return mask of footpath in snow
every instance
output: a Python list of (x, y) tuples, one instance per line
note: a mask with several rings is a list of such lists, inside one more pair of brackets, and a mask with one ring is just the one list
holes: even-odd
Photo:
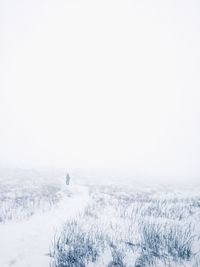
[(87, 188), (83, 186), (77, 186), (69, 186), (69, 190), (73, 193), (71, 197), (63, 197), (59, 204), (46, 213), (34, 215), (29, 220), (18, 222), (9, 222), (3, 225), (0, 225), (0, 267), (48, 267), (51, 259), (48, 255), (53, 240), (56, 233), (62, 226), (66, 219), (70, 218), (76, 215), (85, 208), (89, 200)]

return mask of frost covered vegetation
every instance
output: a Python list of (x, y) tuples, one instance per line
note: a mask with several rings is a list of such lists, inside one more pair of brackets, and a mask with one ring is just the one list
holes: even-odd
[(59, 201), (60, 197), (61, 197), (59, 193), (60, 188), (55, 186), (48, 185), (35, 187), (34, 188), (24, 187), (22, 188), (17, 186), (9, 187), (5, 185), (0, 185), (0, 224), (9, 220), (17, 220), (26, 219), (38, 212), (43, 212), (48, 210)]
[[(0, 184), (0, 223), (4, 223), (11, 220), (16, 221), (26, 219), (39, 212), (43, 213), (44, 212), (50, 210), (52, 206), (59, 202), (62, 196), (61, 189), (59, 185), (54, 183), (44, 182), (45, 179), (41, 182), (38, 177), (34, 174), (38, 178), (34, 180), (26, 179), (30, 177), (30, 173), (24, 172), (15, 172), (15, 176), (11, 172), (9, 176), (7, 170), (4, 175), (1, 169), (0, 177), (1, 175)], [(13, 177), (17, 177), (16, 181)]]
[(123, 188), (96, 186), (90, 186), (90, 195), (92, 199), (91, 204), (80, 214), (75, 219), (66, 221), (62, 231), (59, 235), (55, 236), (50, 254), (52, 258), (51, 267), (101, 267), (105, 266), (110, 267), (139, 267), (154, 266), (158, 267), (169, 266), (190, 266), (195, 267), (200, 266), (200, 199), (197, 195), (189, 196), (177, 193), (161, 192), (159, 196), (157, 190), (138, 190)]

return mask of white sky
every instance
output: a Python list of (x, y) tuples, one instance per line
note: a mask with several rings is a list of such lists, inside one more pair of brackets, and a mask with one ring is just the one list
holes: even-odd
[(156, 0), (52, 0), (0, 0), (0, 166), (31, 166), (109, 168), (129, 169), (139, 173), (151, 175), (166, 175), (172, 177), (198, 177), (200, 173), (200, 23), (200, 2), (196, 0)]

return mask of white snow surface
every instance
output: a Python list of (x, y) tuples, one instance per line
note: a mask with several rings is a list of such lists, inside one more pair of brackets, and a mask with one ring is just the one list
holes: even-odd
[(0, 267), (48, 267), (51, 260), (49, 254), (51, 245), (56, 233), (61, 229), (63, 224), (66, 220), (75, 216), (84, 209), (89, 201), (89, 195), (86, 187), (82, 186), (73, 185), (68, 187), (68, 191), (72, 193), (71, 197), (64, 196), (60, 202), (48, 212), (33, 215), (30, 219), (19, 222), (9, 222), (0, 225)]

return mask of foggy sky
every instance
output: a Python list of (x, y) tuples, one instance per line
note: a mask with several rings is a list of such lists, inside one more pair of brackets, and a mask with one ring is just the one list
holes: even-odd
[(183, 0), (154, 1), (142, 0), (56, 0), (30, 0), (24, 1), (0, 0), (0, 166), (29, 166), (72, 167), (127, 169), (146, 175), (177, 177), (199, 177), (200, 173), (200, 49), (200, 2), (196, 0), (187, 1)]

